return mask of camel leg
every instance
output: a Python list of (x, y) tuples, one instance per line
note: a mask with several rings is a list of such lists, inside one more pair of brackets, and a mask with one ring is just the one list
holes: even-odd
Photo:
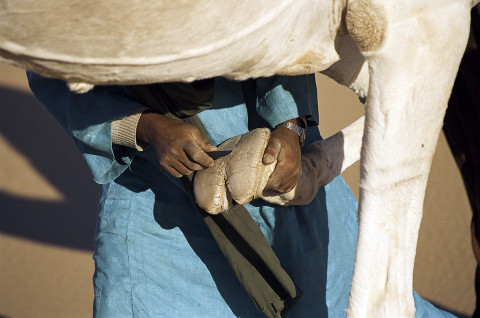
[[(424, 1), (407, 4), (403, 1), (390, 2), (382, 14), (385, 20), (376, 22), (380, 24), (378, 30), (384, 32), (376, 48), (362, 32), (362, 19), (379, 18), (376, 14), (363, 14), (349, 24), (347, 11), (347, 27), (363, 51), (369, 65), (370, 79), (366, 110), (365, 129), (361, 153), (361, 173), (359, 207), (359, 234), (355, 266), (347, 315), (349, 317), (414, 317), (415, 309), (412, 291), (413, 268), (419, 228), (422, 216), (424, 194), (431, 163), (453, 82), (467, 41), (470, 5), (459, 1), (440, 0), (430, 9)], [(365, 7), (369, 2), (358, 0), (356, 5), (349, 4), (348, 10), (359, 9), (368, 12)], [(369, 8), (373, 12), (382, 7), (380, 3)]]

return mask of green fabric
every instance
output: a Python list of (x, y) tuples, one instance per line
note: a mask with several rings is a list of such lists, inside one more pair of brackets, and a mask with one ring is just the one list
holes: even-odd
[(167, 83), (144, 85), (136, 85), (126, 86), (127, 90), (138, 100), (143, 102), (147, 106), (156, 112), (164, 115), (170, 118), (182, 120), (197, 127), (203, 135), (208, 139), (206, 132), (196, 114), (212, 106), (212, 100), (214, 96), (215, 79), (206, 79), (190, 83)]
[(229, 262), (236, 276), (254, 302), (257, 308), (270, 318), (280, 318), (283, 310), (292, 304), (295, 298), (299, 297), (301, 293), (289, 275), (283, 268), (273, 250), (248, 212), (242, 205), (236, 205), (227, 212), (216, 215), (209, 214), (196, 205), (193, 195), (192, 182), (192, 175), (182, 178), (184, 185), (188, 191), (193, 202), (212, 234), (220, 249)]
[(212, 106), (212, 100), (214, 96), (214, 79), (208, 79), (191, 83), (167, 83), (144, 85), (138, 85), (126, 86), (129, 92), (138, 100), (142, 101), (150, 108), (157, 112), (165, 115), (171, 118), (182, 119), (192, 116)]
[[(192, 182), (193, 174), (182, 178), (183, 183), (194, 205), (212, 234), (220, 249), (229, 262), (236, 276), (254, 302), (257, 308), (269, 318), (280, 318), (282, 311), (290, 305), (301, 293), (289, 275), (283, 268), (273, 250), (259, 228), (243, 205), (236, 205), (227, 212), (216, 215), (211, 215), (196, 205), (193, 193)], [(158, 113), (164, 114), (171, 118), (183, 120), (199, 128), (203, 136), (208, 139), (207, 135), (202, 124), (196, 114), (210, 107), (214, 92), (214, 80), (205, 80), (204, 81), (191, 83), (176, 83), (129, 86), (129, 91)]]

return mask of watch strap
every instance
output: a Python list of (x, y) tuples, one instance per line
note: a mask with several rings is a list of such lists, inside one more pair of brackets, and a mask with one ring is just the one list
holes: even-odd
[(291, 130), (296, 133), (299, 137), (299, 141), (301, 146), (303, 146), (305, 141), (306, 133), (306, 129), (299, 126), (295, 124), (288, 121), (286, 121), (277, 125), (275, 128), (276, 129), (283, 127), (284, 127)]

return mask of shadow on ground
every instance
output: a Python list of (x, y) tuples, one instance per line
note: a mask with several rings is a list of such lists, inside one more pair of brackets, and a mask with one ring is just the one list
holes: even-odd
[[(40, 199), (31, 199), (14, 196), (8, 193), (0, 191), (0, 232), (6, 234), (50, 244), (85, 250), (93, 250), (93, 238), (95, 229), (98, 186), (93, 182), (89, 171), (71, 139), (31, 94), (0, 87), (0, 134), (19, 152), (26, 158), (43, 177), (61, 193), (65, 199), (61, 201), (44, 201)], [(20, 173), (17, 178), (24, 178), (28, 183), (28, 176)], [(0, 161), (0, 164), (13, 164), (10, 162)], [(9, 180), (0, 180), (3, 183)]]

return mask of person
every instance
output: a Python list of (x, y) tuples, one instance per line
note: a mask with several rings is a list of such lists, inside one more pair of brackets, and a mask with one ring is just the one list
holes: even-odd
[[(197, 131), (184, 122), (163, 117), (144, 104), (130, 89), (120, 86), (95, 87), (93, 91), (80, 95), (69, 92), (65, 82), (28, 73), (29, 85), (35, 96), (72, 136), (90, 168), (95, 181), (101, 184), (97, 228), (95, 238), (94, 317), (263, 317), (240, 284), (198, 213), (178, 177), (211, 165), (211, 159), (205, 154), (227, 139), (258, 127), (274, 128), (283, 122), (309, 118), (309, 125), (306, 130), (306, 145), (320, 138), (315, 81), (314, 75), (261, 78), (244, 82), (236, 82), (216, 77), (212, 106), (197, 114), (209, 140), (204, 140)], [(353, 271), (358, 228), (356, 200), (341, 176), (320, 189), (312, 202), (303, 206), (277, 206), (258, 199), (244, 205), (275, 252), (282, 265), (303, 293), (285, 313), (284, 317), (344, 317)], [(272, 191), (283, 192), (288, 190), (299, 175), (298, 165), (300, 152), (299, 137), (287, 129), (276, 129), (264, 155), (264, 164), (271, 162), (271, 156), (278, 157), (278, 164), (268, 186)], [(418, 317), (450, 317), (447, 313), (440, 311), (414, 293)]]

